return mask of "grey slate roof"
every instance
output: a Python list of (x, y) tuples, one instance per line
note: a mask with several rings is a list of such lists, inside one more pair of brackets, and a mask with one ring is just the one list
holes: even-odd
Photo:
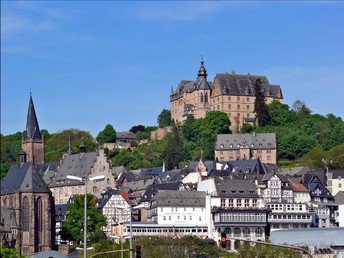
[(37, 172), (31, 162), (27, 162), (29, 163), (24, 163), (16, 165), (11, 166), (4, 179), (2, 180), (1, 185), (0, 194), (2, 195), (15, 193), (20, 191), (22, 192), (41, 193), (45, 193), (50, 192), (50, 190), (42, 178)]
[(130, 132), (116, 132), (116, 140), (136, 140), (136, 137), (134, 133)]
[(58, 222), (63, 222), (65, 220), (67, 211), (68, 204), (56, 204), (55, 207), (55, 221)]
[(344, 204), (344, 191), (340, 191), (334, 196), (335, 204), (341, 205), (339, 204)]
[(240, 197), (244, 198), (245, 197), (249, 198), (254, 197), (258, 198), (258, 189), (254, 182), (253, 182), (249, 180), (229, 180), (225, 178), (215, 178), (215, 183), (217, 191), (217, 195), (219, 196), (232, 197)]
[(42, 140), (42, 136), (40, 131), (38, 121), (36, 115), (32, 97), (30, 93), (30, 97), (28, 110), (27, 121), (26, 130), (24, 134), (24, 140), (32, 139), (37, 140)]
[[(214, 161), (203, 161), (203, 162), (207, 169), (209, 171), (216, 168), (216, 162)], [(193, 161), (189, 163), (188, 167), (191, 171), (195, 171), (196, 168), (200, 161)]]
[(241, 147), (246, 145), (251, 149), (276, 149), (276, 133), (256, 133), (254, 134), (218, 134), (217, 137), (215, 149), (218, 150), (237, 150)]
[(148, 187), (144, 193), (142, 199), (141, 197), (141, 202), (144, 202), (149, 201), (155, 196), (159, 189), (160, 190), (179, 190), (179, 189), (182, 185), (182, 183), (180, 182), (170, 182), (172, 183), (167, 183), (153, 184)]
[(41, 165), (37, 165), (36, 168), (39, 174), (43, 176), (43, 179), (48, 186), (52, 181), (54, 177), (58, 167), (59, 163), (60, 162), (49, 162)]
[(90, 152), (86, 153), (81, 153), (77, 154), (67, 155), (63, 158), (62, 162), (56, 174), (56, 175), (51, 184), (50, 187), (55, 187), (69, 185), (76, 185), (83, 184), (83, 182), (67, 179), (67, 176), (70, 175), (79, 177), (83, 178), (89, 173), (90, 173), (97, 156), (98, 152)]
[(16, 220), (16, 216), (14, 208), (9, 206), (0, 206), (0, 232), (11, 232), (11, 228), (15, 228), (18, 226)]
[(289, 176), (299, 175), (309, 172), (311, 169), (307, 166), (300, 166), (302, 167), (285, 168), (280, 168), (280, 173), (281, 173), (285, 175), (291, 175)]
[(166, 206), (181, 207), (205, 207), (205, 200), (206, 192), (192, 191), (185, 191), (165, 190), (158, 190), (158, 191), (155, 198), (153, 199), (152, 203), (152, 207), (162, 207)]
[(120, 192), (116, 189), (108, 189), (103, 193), (101, 193), (101, 198), (97, 199), (98, 208), (101, 209), (104, 207), (113, 195), (120, 195)]
[(227, 169), (233, 172), (246, 173), (252, 173), (261, 174), (265, 174), (265, 171), (261, 162), (259, 158), (258, 159), (244, 160), (236, 160), (225, 162), (220, 162), (226, 166), (226, 164), (228, 168)]
[(231, 74), (227, 74), (229, 73), (223, 74), (220, 73), (216, 75), (215, 80), (217, 79), (221, 94), (227, 95), (250, 96), (255, 96), (255, 84), (259, 77), (262, 82), (262, 89), (266, 97), (273, 97), (279, 99), (283, 98), (281, 87), (278, 85), (271, 85), (268, 80), (266, 76), (249, 75)]

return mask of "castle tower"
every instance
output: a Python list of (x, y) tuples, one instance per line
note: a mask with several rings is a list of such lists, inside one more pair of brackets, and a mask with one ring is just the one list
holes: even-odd
[(30, 92), (30, 97), (28, 111), (26, 129), (22, 142), (22, 149), (27, 155), (27, 161), (30, 162), (32, 161), (35, 165), (44, 163), (44, 140), (39, 128), (38, 121), (36, 115), (32, 97)]

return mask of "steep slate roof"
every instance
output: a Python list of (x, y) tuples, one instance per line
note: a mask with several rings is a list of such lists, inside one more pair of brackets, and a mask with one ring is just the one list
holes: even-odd
[(113, 195), (120, 195), (120, 192), (116, 189), (108, 189), (103, 193), (101, 193), (101, 198), (97, 199), (98, 207), (100, 209), (102, 209), (110, 199)]
[(271, 85), (268, 80), (266, 76), (249, 75), (229, 74), (228, 73), (224, 74), (218, 73), (214, 80), (217, 80), (221, 93), (222, 94), (227, 95), (250, 96), (255, 96), (255, 85), (256, 81), (260, 78), (262, 83), (262, 88), (263, 92), (266, 97), (273, 97), (278, 99), (282, 99), (283, 97), (280, 85)]
[(134, 133), (130, 132), (116, 132), (116, 139), (119, 140), (136, 140), (136, 137)]
[(179, 190), (182, 184), (181, 182), (170, 182), (172, 183), (167, 183), (153, 184), (148, 187), (143, 195), (142, 199), (141, 197), (141, 202), (144, 202), (149, 201), (155, 196), (159, 189), (160, 190)]
[(85, 183), (75, 180), (67, 179), (68, 175), (76, 176), (82, 178), (83, 178), (89, 173), (90, 173), (96, 159), (98, 152), (89, 152), (87, 153), (81, 153), (77, 154), (67, 155), (63, 158), (62, 162), (56, 174), (56, 175), (51, 184), (50, 187), (55, 187), (69, 185), (81, 185)]
[(15, 228), (18, 226), (16, 220), (16, 216), (14, 208), (9, 206), (0, 206), (0, 232), (11, 232), (11, 228)]
[(344, 170), (334, 170), (330, 169), (329, 171), (329, 175), (330, 174), (332, 175), (332, 179), (344, 178)]
[(43, 176), (43, 179), (48, 186), (52, 181), (54, 177), (58, 167), (59, 163), (60, 162), (49, 162), (41, 165), (37, 165), (36, 168), (39, 174)]
[(300, 166), (302, 167), (286, 168), (280, 168), (280, 173), (284, 174), (285, 175), (289, 175), (293, 176), (295, 175), (299, 175), (309, 172), (311, 169), (307, 166)]
[[(207, 169), (209, 171), (216, 168), (216, 162), (214, 161), (203, 161), (203, 162)], [(199, 161), (193, 161), (189, 163), (188, 167), (191, 171), (195, 171), (196, 168), (199, 163)]]
[[(185, 93), (190, 93), (197, 90), (211, 90), (212, 88), (212, 83), (207, 81), (207, 73), (204, 64), (203, 57), (201, 60), (201, 64), (198, 72), (197, 79), (194, 81), (186, 80), (182, 80), (179, 84), (176, 90), (177, 91), (173, 91), (173, 88), (171, 88), (170, 99), (172, 101), (176, 100), (182, 97), (184, 92)], [(187, 108), (186, 110), (184, 105), (184, 115), (187, 115)]]
[(233, 172), (246, 173), (252, 173), (261, 174), (265, 174), (265, 171), (259, 158), (258, 159), (244, 160), (237, 160), (225, 162), (219, 162), (223, 164), (224, 164), (225, 168), (227, 165), (227, 169)]
[(344, 204), (344, 191), (340, 191), (334, 196), (335, 204), (341, 205), (339, 204)]
[(1, 184), (0, 194), (2, 195), (15, 193), (21, 191), (21, 192), (38, 193), (47, 193), (51, 192), (42, 178), (37, 172), (31, 162), (27, 162), (29, 163), (24, 163), (16, 165), (12, 165), (7, 173), (5, 177), (2, 181)]
[(255, 133), (253, 134), (218, 134), (217, 137), (215, 149), (218, 150), (237, 150), (244, 145), (245, 145), (251, 149), (274, 149), (277, 147), (276, 142), (276, 133)]
[(168, 206), (179, 207), (205, 207), (205, 200), (206, 192), (192, 191), (187, 191), (167, 190), (158, 190), (158, 191), (155, 197), (152, 202), (152, 207)]
[(30, 93), (30, 97), (28, 110), (27, 121), (26, 130), (24, 134), (24, 140), (32, 139), (35, 140), (41, 140), (43, 139), (40, 131), (38, 121), (37, 119), (33, 101), (31, 94)]
[(242, 197), (242, 198), (246, 197), (248, 198), (253, 197), (258, 198), (258, 189), (254, 182), (253, 182), (249, 180), (230, 180), (223, 178), (224, 179), (219, 178), (215, 178), (215, 183), (217, 191), (217, 195), (219, 196), (234, 197)]

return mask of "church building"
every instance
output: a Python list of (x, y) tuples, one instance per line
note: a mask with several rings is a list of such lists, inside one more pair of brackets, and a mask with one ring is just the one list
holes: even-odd
[[(2, 223), (0, 230), (1, 238), (6, 245), (13, 248), (18, 248), (21, 255), (28, 255), (36, 252), (48, 250), (54, 248), (54, 238), (55, 226), (53, 214), (54, 214), (54, 201), (52, 193), (42, 178), (37, 171), (36, 166), (44, 162), (44, 143), (43, 138), (40, 132), (31, 94), (30, 96), (29, 107), (27, 121), (26, 131), (23, 138), (22, 146), (22, 150), (19, 155), (19, 164), (13, 165), (9, 170), (4, 178), (1, 182), (0, 198), (1, 218)], [(7, 231), (2, 231), (1, 229), (7, 229)]]

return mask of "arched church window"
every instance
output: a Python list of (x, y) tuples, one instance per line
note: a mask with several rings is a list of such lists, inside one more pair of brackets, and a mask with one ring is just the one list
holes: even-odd
[(29, 231), (29, 220), (30, 212), (29, 205), (29, 201), (28, 197), (24, 197), (23, 200), (22, 217), (22, 230), (25, 231)]
[(203, 97), (203, 93), (201, 93), (201, 96), (200, 99), (202, 103), (204, 101)]
[(41, 198), (40, 197), (37, 201), (37, 221), (38, 237), (38, 243), (42, 243), (42, 239), (43, 223), (43, 203)]
[(208, 93), (205, 93), (205, 101), (207, 104), (208, 100)]

